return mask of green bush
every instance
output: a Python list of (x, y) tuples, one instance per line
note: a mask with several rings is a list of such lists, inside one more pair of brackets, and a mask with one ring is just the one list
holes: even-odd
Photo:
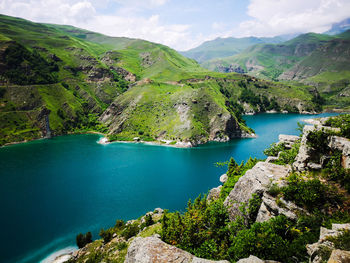
[(284, 144), (282, 143), (275, 143), (271, 144), (269, 148), (265, 149), (263, 153), (267, 156), (275, 156), (275, 157), (277, 156), (279, 152), (286, 150), (286, 148)]
[(136, 222), (132, 224), (125, 225), (125, 227), (122, 232), (121, 235), (123, 237), (127, 240), (132, 237), (137, 235), (139, 233), (140, 229), (139, 225)]
[(288, 185), (281, 188), (281, 190), (286, 200), (292, 201), (298, 205), (306, 208), (310, 211), (323, 208), (326, 204), (333, 203), (339, 203), (340, 201), (339, 197), (330, 187), (323, 184), (317, 179), (313, 179), (305, 180), (296, 174), (292, 174), (288, 179)]
[(78, 247), (78, 248), (82, 248), (83, 247), (89, 243), (93, 242), (92, 241), (92, 236), (91, 232), (87, 232), (86, 234), (79, 233), (76, 237), (76, 243)]
[(340, 235), (333, 237), (328, 237), (327, 240), (331, 241), (334, 245), (336, 249), (339, 249), (349, 251), (350, 249), (350, 230), (343, 230), (343, 231)]
[(111, 229), (107, 230), (105, 230), (102, 228), (99, 233), (99, 235), (102, 239), (103, 237), (104, 243), (107, 243), (111, 241), (113, 237), (113, 233), (112, 233)]

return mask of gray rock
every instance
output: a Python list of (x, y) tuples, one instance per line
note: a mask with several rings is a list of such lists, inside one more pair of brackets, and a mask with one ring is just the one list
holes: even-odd
[(222, 174), (224, 175), (221, 175), (219, 180), (221, 180), (219, 181), (223, 183), (223, 184), (227, 181), (228, 177), (227, 174)]
[(236, 262), (239, 263), (263, 263), (266, 261), (259, 259), (259, 258), (252, 255), (251, 255), (247, 258), (241, 259), (238, 261)]
[(307, 165), (308, 168), (314, 170), (318, 170), (322, 169), (322, 165), (321, 164), (317, 164), (312, 162), (309, 162)]
[(343, 157), (342, 160), (342, 164), (343, 168), (348, 169), (350, 169), (350, 141), (349, 139), (337, 136), (331, 136), (330, 139), (329, 146), (332, 150), (333, 149), (337, 150), (341, 152)]
[[(317, 243), (311, 244), (306, 245), (307, 252), (310, 256), (310, 261), (308, 262), (314, 263), (318, 263), (325, 262), (326, 258), (322, 258), (322, 256), (324, 257), (325, 253), (323, 252), (327, 251), (330, 253), (335, 250), (334, 244), (328, 240), (327, 241), (327, 237), (335, 237), (342, 233), (343, 228), (344, 229), (350, 229), (350, 224), (332, 224), (332, 229), (328, 229), (323, 227), (321, 227), (320, 231), (320, 235), (319, 239)], [(341, 261), (327, 261), (332, 263), (339, 262), (343, 262)], [(331, 256), (330, 259), (328, 260), (331, 260)]]
[(236, 262), (239, 263), (280, 263), (276, 261), (266, 260), (262, 260), (259, 258), (255, 256), (251, 255), (247, 258), (241, 259), (240, 260)]
[(211, 263), (215, 262), (224, 263), (230, 263), (227, 261), (214, 261), (198, 258), (194, 256), (187, 252), (173, 246), (167, 244), (159, 239), (158, 237), (153, 236), (151, 237), (142, 238), (137, 236), (131, 243), (128, 249), (126, 258), (124, 263), (166, 263), (170, 262), (175, 263)]
[(305, 171), (307, 168), (307, 164), (308, 162), (311, 158), (310, 154), (312, 153), (312, 149), (307, 145), (307, 137), (309, 133), (315, 130), (315, 126), (307, 125), (305, 125), (303, 131), (303, 135), (301, 141), (300, 147), (294, 163), (293, 164), (293, 168), (298, 171)]
[(222, 186), (221, 185), (215, 188), (212, 188), (209, 192), (208, 197), (207, 195), (207, 200), (209, 201), (213, 201), (219, 199)]
[(331, 255), (328, 261), (328, 263), (350, 263), (350, 251), (347, 251), (336, 249), (334, 250), (333, 250)]
[(346, 224), (332, 224), (332, 230), (337, 230), (335, 231), (344, 230), (350, 230), (350, 223)]
[(287, 176), (291, 168), (287, 166), (283, 166), (265, 162), (258, 162), (254, 167), (246, 172), (238, 181), (235, 185), (234, 189), (230, 193), (224, 202), (224, 204), (227, 208), (229, 213), (230, 220), (234, 220), (236, 216), (241, 214), (239, 208), (241, 204), (248, 204), (248, 203), (254, 193), (255, 194), (262, 196), (264, 192), (268, 189), (268, 185), (272, 182), (276, 182)]
[(279, 157), (272, 156), (268, 156), (266, 160), (265, 161), (265, 162), (271, 163), (279, 159), (277, 158)]
[(284, 144), (286, 148), (290, 148), (297, 142), (301, 139), (299, 136), (289, 135), (280, 134), (279, 137), (279, 143), (283, 143)]
[(296, 212), (298, 211), (302, 211), (303, 213), (307, 213), (305, 210), (295, 205), (294, 203), (280, 199), (281, 205), (279, 206), (276, 201), (276, 198), (270, 195), (265, 192), (263, 195), (262, 199), (262, 203), (257, 215), (256, 222), (264, 222), (272, 218), (273, 217), (280, 215), (285, 215), (288, 219), (292, 220), (296, 220), (297, 216)]

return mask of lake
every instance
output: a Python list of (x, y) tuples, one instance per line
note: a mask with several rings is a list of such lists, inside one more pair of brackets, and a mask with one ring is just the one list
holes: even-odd
[(0, 252), (2, 262), (39, 262), (53, 252), (74, 245), (76, 233), (92, 231), (94, 238), (98, 238), (99, 229), (113, 226), (117, 218), (126, 220), (136, 218), (157, 207), (183, 211), (189, 198), (194, 199), (201, 193), (205, 193), (211, 188), (220, 185), (219, 176), (225, 172), (226, 168), (217, 168), (214, 163), (228, 160), (232, 155), (238, 163), (251, 157), (264, 158), (263, 150), (278, 139), (278, 134), (299, 134), (296, 124), (304, 119), (330, 115), (332, 114), (312, 115), (284, 114), (261, 114), (245, 117), (247, 124), (255, 130), (258, 136), (254, 139), (236, 139), (226, 143), (210, 143), (195, 148), (183, 149), (169, 147), (128, 143), (112, 143), (104, 146), (96, 143), (101, 136), (92, 134), (63, 136), (4, 147), (0, 148), (1, 183), (0, 188), (1, 213), (0, 222), (1, 229)]

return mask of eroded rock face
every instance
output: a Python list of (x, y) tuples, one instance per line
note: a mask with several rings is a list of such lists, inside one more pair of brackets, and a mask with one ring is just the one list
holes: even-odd
[(284, 144), (286, 148), (290, 148), (301, 139), (300, 138), (299, 136), (289, 135), (280, 134), (279, 137), (279, 143), (283, 143)]
[(312, 150), (307, 144), (307, 137), (309, 133), (315, 130), (315, 127), (310, 125), (305, 125), (303, 131), (303, 135), (301, 141), (300, 147), (294, 163), (293, 164), (293, 168), (298, 171), (305, 171), (307, 168), (307, 164), (308, 162), (311, 158), (311, 154)]
[(333, 250), (331, 255), (328, 261), (328, 263), (350, 263), (350, 251), (347, 251), (336, 249), (334, 250)]
[(208, 197), (207, 195), (207, 200), (209, 201), (213, 201), (219, 199), (221, 191), (222, 185), (219, 186), (215, 188), (212, 188), (209, 192)]
[(198, 258), (194, 256), (187, 252), (173, 246), (169, 245), (162, 241), (156, 236), (143, 238), (139, 237), (136, 237), (129, 246), (126, 258), (125, 263), (181, 263), (211, 263), (215, 262), (222, 263), (230, 263), (227, 261), (214, 261)]
[(348, 169), (350, 168), (350, 140), (346, 138), (335, 136), (331, 136), (330, 139), (329, 146), (331, 149), (335, 149), (341, 152), (342, 154), (342, 164), (343, 168)]
[(239, 263), (280, 263), (276, 261), (266, 260), (262, 260), (259, 258), (255, 256), (251, 255), (247, 258), (241, 259), (240, 260), (236, 262)]
[[(319, 263), (324, 262), (328, 259), (324, 257), (324, 251), (328, 251), (332, 253), (328, 261), (333, 263), (338, 262), (350, 262), (349, 251), (336, 250), (333, 243), (327, 240), (328, 237), (336, 237), (341, 234), (343, 229), (350, 229), (350, 223), (346, 224), (332, 224), (332, 229), (328, 229), (321, 226), (319, 241), (316, 243), (306, 245), (307, 253), (309, 254), (310, 258), (309, 262), (314, 263)], [(349, 261), (341, 261), (341, 257)]]
[(230, 193), (224, 202), (224, 204), (227, 208), (229, 213), (230, 220), (234, 220), (237, 216), (241, 214), (239, 207), (243, 204), (248, 204), (249, 201), (254, 193), (260, 196), (268, 189), (270, 182), (277, 182), (287, 176), (291, 168), (287, 166), (283, 166), (265, 162), (258, 162), (254, 167), (246, 172), (244, 176), (241, 177), (235, 185), (234, 189)]
[(265, 192), (263, 195), (262, 199), (262, 203), (258, 212), (257, 219), (256, 217), (256, 222), (264, 222), (272, 218), (273, 217), (280, 215), (285, 215), (288, 219), (292, 220), (296, 220), (297, 218), (297, 211), (302, 212), (307, 214), (307, 212), (293, 203), (282, 199), (280, 199), (281, 205), (278, 205), (275, 197), (272, 196)]

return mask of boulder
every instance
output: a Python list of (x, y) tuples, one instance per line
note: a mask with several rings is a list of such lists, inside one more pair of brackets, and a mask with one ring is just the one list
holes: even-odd
[(266, 160), (264, 161), (270, 163), (271, 163), (278, 160), (278, 157), (272, 156), (268, 156)]
[(136, 237), (131, 243), (128, 249), (125, 261), (125, 263), (166, 263), (170, 262), (175, 263), (211, 263), (215, 262), (224, 263), (230, 263), (224, 260), (220, 261), (215, 261), (198, 258), (185, 251), (178, 248), (174, 246), (167, 244), (154, 235), (150, 237), (143, 238), (141, 237)]
[(296, 220), (297, 216), (296, 212), (298, 211), (302, 211), (303, 213), (307, 213), (305, 210), (299, 207), (293, 203), (282, 199), (279, 199), (280, 205), (277, 204), (277, 202), (276, 198), (272, 196), (265, 192), (263, 195), (262, 199), (262, 203), (259, 210), (257, 215), (256, 222), (264, 222), (272, 218), (273, 217), (280, 215), (285, 215), (288, 219), (292, 220)]
[(348, 169), (350, 169), (350, 140), (346, 138), (337, 136), (331, 136), (330, 138), (329, 145), (328, 145), (331, 149), (340, 151), (342, 154), (342, 164), (343, 168)]
[(307, 164), (308, 162), (311, 158), (312, 149), (307, 145), (307, 137), (309, 133), (315, 130), (315, 126), (307, 125), (305, 125), (303, 130), (303, 134), (298, 154), (297, 155), (293, 164), (293, 168), (298, 171), (305, 171), (307, 168)]
[[(338, 255), (343, 255), (346, 260), (346, 254), (350, 251), (343, 251), (347, 253), (345, 253), (338, 251), (334, 252), (336, 250), (333, 243), (326, 239), (329, 237), (335, 237), (341, 234), (343, 229), (350, 229), (350, 224), (332, 224), (332, 229), (328, 229), (321, 226), (320, 232), (320, 236), (318, 242), (316, 243), (306, 245), (307, 253), (309, 254), (310, 258), (309, 262), (314, 263), (319, 263), (327, 261), (332, 263), (337, 262), (350, 262), (350, 261), (335, 261), (340, 260)], [(335, 254), (333, 255), (333, 251)]]
[(215, 188), (212, 188), (209, 192), (208, 197), (207, 195), (207, 200), (209, 201), (213, 201), (219, 199), (222, 186), (221, 185)]
[(299, 136), (292, 135), (288, 135), (280, 134), (279, 137), (279, 143), (283, 143), (284, 144), (286, 148), (290, 148), (297, 142), (301, 139)]
[(283, 166), (265, 162), (258, 162), (254, 167), (246, 172), (238, 181), (233, 189), (228, 196), (224, 202), (224, 204), (227, 208), (229, 213), (230, 220), (234, 220), (237, 215), (241, 215), (239, 208), (242, 204), (247, 204), (251, 198), (254, 193), (260, 196), (267, 190), (271, 182), (277, 182), (288, 175), (290, 168), (289, 166)]
[(259, 259), (259, 258), (252, 255), (251, 255), (247, 258), (241, 259), (238, 261), (236, 262), (239, 263), (263, 263), (266, 261)]
[(331, 255), (328, 261), (328, 263), (350, 263), (350, 251), (347, 251), (336, 249), (334, 250), (333, 250)]
[(228, 177), (227, 174), (222, 174), (224, 175), (221, 175), (219, 180), (221, 180), (219, 181), (223, 183), (223, 184), (227, 181)]
[(239, 263), (280, 263), (276, 261), (266, 260), (262, 260), (259, 258), (255, 256), (251, 255), (247, 258), (241, 259), (240, 260), (236, 262)]

